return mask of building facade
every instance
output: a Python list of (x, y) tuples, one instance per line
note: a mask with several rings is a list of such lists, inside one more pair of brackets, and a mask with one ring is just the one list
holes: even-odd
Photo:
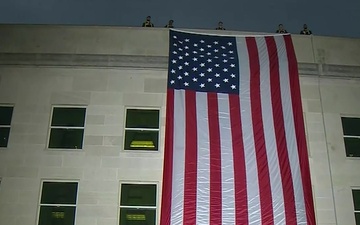
[[(63, 224), (89, 225), (158, 224), (160, 211), (165, 121), (165, 110), (168, 44), (168, 30), (160, 28), (95, 27), (31, 25), (0, 25), (0, 224), (12, 225)], [(356, 216), (360, 225), (360, 136), (360, 39), (294, 35), (293, 40), (299, 65), (301, 87), (317, 225), (356, 225)], [(201, 31), (234, 34), (247, 34), (242, 32), (226, 31)]]

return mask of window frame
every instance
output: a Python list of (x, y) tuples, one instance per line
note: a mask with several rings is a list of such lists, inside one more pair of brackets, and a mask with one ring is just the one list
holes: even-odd
[[(135, 107), (129, 106), (125, 108), (123, 128), (124, 132), (123, 139), (123, 146), (122, 150), (126, 152), (149, 152), (156, 153), (160, 152), (161, 146), (160, 148), (161, 132), (161, 108), (159, 107)], [(126, 149), (126, 132), (127, 130), (132, 131), (137, 131), (141, 130), (146, 131), (157, 131), (158, 133), (157, 144), (158, 148), (156, 150), (140, 149)], [(158, 128), (127, 128), (126, 125), (128, 109), (143, 110), (157, 110), (159, 113), (159, 119)]]
[[(120, 225), (121, 219), (121, 208), (134, 209), (154, 209), (155, 211), (155, 225), (157, 225), (159, 221), (159, 182), (153, 181), (144, 182), (136, 181), (129, 181), (123, 180), (125, 181), (120, 181), (119, 190), (119, 199), (118, 210), (118, 223), (116, 224)], [(156, 206), (122, 206), (121, 204), (122, 184), (126, 184), (145, 185), (155, 185), (155, 191), (156, 189), (155, 195), (156, 193), (155, 200), (156, 198), (155, 205)]]
[[(74, 221), (74, 225), (76, 225), (77, 211), (78, 206), (79, 190), (79, 180), (61, 180), (47, 179), (43, 179), (45, 180), (41, 180), (41, 183), (39, 196), (38, 201), (37, 218), (36, 225), (39, 225), (40, 219), (41, 207), (44, 206), (51, 206), (70, 207), (75, 207)], [(63, 183), (77, 183), (77, 185), (76, 202), (75, 204), (42, 204), (41, 202), (43, 187), (44, 182)]]
[(360, 214), (360, 210), (357, 210), (355, 209), (354, 200), (353, 190), (357, 190), (360, 191), (360, 187), (351, 187), (351, 188), (352, 204), (353, 208), (355, 224), (356, 224), (356, 215), (357, 213)]
[[(84, 150), (84, 146), (85, 140), (84, 142), (85, 136), (86, 121), (87, 113), (87, 106), (83, 105), (52, 105), (51, 107), (51, 111), (49, 124), (47, 138), (46, 148), (47, 150), (56, 151), (82, 151)], [(52, 148), (48, 145), (50, 145), (51, 132), (52, 128), (65, 129), (69, 128), (70, 129), (79, 130), (83, 129), (84, 132), (82, 140), (82, 148)], [(76, 127), (56, 126), (52, 126), (52, 121), (54, 113), (54, 108), (83, 108), (85, 109), (84, 122), (84, 126), (82, 127)]]
[(360, 139), (360, 134), (359, 136), (355, 135), (346, 135), (344, 134), (344, 130), (343, 125), (342, 118), (347, 118), (360, 119), (359, 115), (355, 116), (357, 115), (342, 115), (340, 116), (341, 124), (341, 125), (343, 140), (345, 152), (345, 157), (348, 159), (360, 159), (360, 156), (349, 156), (347, 155), (347, 151), (345, 141), (346, 138), (355, 138)]
[(12, 107), (12, 111), (13, 109), (12, 113), (10, 123), (9, 125), (0, 125), (0, 128), (9, 128), (9, 133), (7, 145), (4, 147), (0, 146), (0, 150), (3, 149), (7, 149), (8, 147), (8, 143), (9, 145), (10, 139), (11, 125), (13, 121), (13, 117), (15, 106), (12, 104), (0, 104), (0, 107)]

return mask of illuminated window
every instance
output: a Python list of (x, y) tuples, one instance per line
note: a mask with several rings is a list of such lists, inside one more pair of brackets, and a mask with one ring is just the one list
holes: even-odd
[(124, 148), (126, 150), (147, 150), (154, 151), (158, 150), (159, 128), (159, 110), (139, 109), (127, 109), (126, 112), (125, 135)]
[(157, 194), (157, 188), (155, 184), (127, 184), (123, 183), (121, 186), (120, 212), (120, 225), (156, 225), (156, 216)]
[(8, 146), (8, 143), (10, 132), (11, 123), (13, 111), (13, 106), (6, 106), (2, 105), (1, 107), (0, 105), (0, 147), (4, 147), (4, 148)]
[(50, 225), (48, 224), (57, 225), (74, 225), (75, 220), (76, 204), (77, 200), (78, 182), (58, 182), (44, 181), (42, 185), (42, 190), (41, 195), (39, 215), (39, 220), (38, 225)]
[(346, 154), (347, 157), (360, 157), (360, 118), (342, 117), (342, 125), (343, 129), (344, 139)]
[(48, 147), (52, 149), (82, 149), (83, 144), (84, 130), (85, 122), (86, 108), (82, 107), (53, 107), (49, 138), (49, 143)]

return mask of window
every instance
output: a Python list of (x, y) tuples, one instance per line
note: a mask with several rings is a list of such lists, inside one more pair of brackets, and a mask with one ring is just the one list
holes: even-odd
[(54, 107), (52, 112), (52, 116), (50, 129), (49, 142), (49, 148), (62, 149), (82, 149), (83, 144), (84, 130), (85, 122), (86, 108), (82, 107)]
[(39, 220), (38, 225), (46, 225), (50, 224), (59, 225), (74, 225), (76, 208), (77, 197), (78, 183), (76, 182), (56, 182), (44, 181), (42, 185), (42, 190), (41, 195), (39, 215)]
[(8, 146), (8, 143), (10, 131), (10, 127), (12, 118), (13, 110), (13, 106), (0, 106), (0, 147), (4, 147), (4, 148)]
[(353, 189), (352, 192), (353, 197), (354, 211), (356, 223), (356, 225), (360, 225), (360, 189)]
[(359, 118), (342, 117), (342, 123), (344, 138), (346, 154), (347, 157), (360, 157), (360, 118)]
[(156, 225), (156, 216), (157, 188), (156, 184), (122, 184), (121, 187), (120, 212), (120, 225)]
[(126, 114), (125, 134), (124, 149), (127, 150), (147, 150), (154, 151), (158, 150), (159, 128), (159, 110), (131, 109), (127, 109)]

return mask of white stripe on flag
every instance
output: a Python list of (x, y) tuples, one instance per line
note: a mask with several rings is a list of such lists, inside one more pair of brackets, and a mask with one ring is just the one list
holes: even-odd
[(171, 213), (171, 225), (183, 225), (183, 210), (184, 188), (184, 182), (185, 160), (185, 90), (174, 90), (174, 126), (173, 161), (172, 190)]
[(285, 224), (285, 214), (283, 193), (281, 176), (277, 151), (276, 139), (275, 134), (273, 116), (272, 106), (270, 78), (270, 74), (269, 59), (265, 38), (261, 37), (262, 38), (256, 38), (258, 48), (260, 64), (260, 85), (261, 95), (262, 115), (264, 131), (265, 142), (267, 153), (267, 158), (268, 162), (270, 179), (272, 196), (273, 211), (274, 219), (274, 224)]
[(208, 120), (207, 93), (203, 92), (196, 92), (196, 103), (197, 131), (198, 143), (197, 176), (197, 189), (196, 220), (196, 224), (201, 225), (209, 225), (210, 193), (210, 164), (209, 127)]
[(249, 225), (257, 225), (261, 224), (261, 218), (260, 201), (259, 192), (258, 175), (253, 133), (252, 116), (250, 100), (250, 69), (248, 51), (246, 42), (245, 38), (237, 38), (237, 48), (239, 61), (240, 87), (240, 101), (242, 124), (242, 128), (244, 148), (245, 156), (246, 168), (247, 186), (248, 208)]
[(290, 164), (293, 182), (294, 190), (297, 221), (298, 224), (307, 224), (302, 182), (299, 162), (297, 144), (295, 130), (291, 97), (289, 76), (288, 63), (286, 48), (284, 40), (282, 36), (274, 37), (277, 46), (279, 61), (280, 83), (281, 92), (282, 100), (282, 106), (284, 113), (284, 122), (287, 146)]
[(217, 94), (218, 100), (219, 123), (220, 133), (221, 157), (221, 167), (222, 171), (221, 176), (222, 198), (222, 224), (235, 224), (235, 204), (234, 181), (234, 170), (233, 161), (232, 138), (229, 105), (229, 98), (228, 94), (221, 94)]

